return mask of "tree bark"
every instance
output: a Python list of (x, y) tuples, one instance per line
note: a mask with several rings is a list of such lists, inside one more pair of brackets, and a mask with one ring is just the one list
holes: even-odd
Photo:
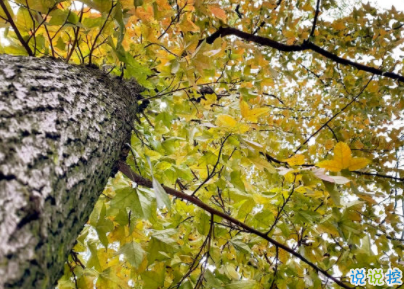
[(68, 254), (93, 208), (94, 203), (105, 186), (109, 176), (113, 173), (123, 145), (130, 140), (131, 130), (136, 111), (137, 94), (142, 90), (136, 83), (122, 82), (104, 75), (100, 70), (86, 67), (69, 65), (54, 59), (18, 57), (0, 55), (0, 288), (53, 288), (61, 275)]

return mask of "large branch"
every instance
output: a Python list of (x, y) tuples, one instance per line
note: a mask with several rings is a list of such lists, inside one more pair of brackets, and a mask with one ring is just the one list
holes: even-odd
[[(322, 269), (297, 252), (285, 245), (267, 236), (267, 234), (259, 231), (236, 219), (223, 212), (217, 210), (211, 207), (203, 202), (199, 199), (195, 197), (181, 192), (169, 187), (163, 185), (164, 189), (168, 194), (173, 196), (187, 201), (197, 206), (207, 212), (220, 217), (241, 228), (252, 234), (256, 235), (264, 239), (276, 247), (282, 249), (286, 251), (308, 265), (312, 268), (317, 272), (321, 272), (324, 276), (332, 280), (340, 286), (344, 288), (351, 288), (351, 287), (329, 274), (327, 271)], [(153, 188), (152, 181), (141, 176), (137, 174), (124, 162), (120, 161), (119, 164), (119, 170), (126, 176), (137, 184), (144, 187)]]
[(120, 158), (121, 147), (129, 140), (136, 109), (135, 104), (139, 86), (107, 77), (100, 70), (66, 64), (56, 60), (0, 55), (0, 62), (0, 288), (48, 289), (53, 288), (61, 275), (68, 255), (89, 216), (98, 197), (104, 188), (109, 177), (116, 167), (116, 161)]
[(236, 36), (247, 41), (253, 42), (264, 46), (269, 47), (285, 52), (296, 52), (301, 51), (310, 50), (319, 54), (337, 63), (353, 67), (359, 70), (365, 71), (376, 75), (383, 76), (402, 82), (404, 82), (404, 76), (394, 73), (390, 72), (386, 72), (380, 69), (368, 66), (346, 59), (340, 57), (333, 53), (329, 52), (309, 41), (305, 41), (300, 45), (286, 45), (268, 38), (262, 37), (247, 33), (231, 27), (220, 27), (217, 31), (210, 36), (206, 38), (206, 43), (212, 44), (217, 38), (232, 35)]

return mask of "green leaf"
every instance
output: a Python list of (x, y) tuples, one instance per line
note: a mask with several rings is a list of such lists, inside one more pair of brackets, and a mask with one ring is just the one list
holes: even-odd
[(160, 260), (161, 259), (167, 259), (167, 257), (160, 254), (160, 252), (166, 253), (170, 256), (175, 253), (178, 249), (178, 245), (174, 239), (171, 236), (177, 232), (172, 229), (168, 229), (154, 232), (151, 236), (151, 240), (148, 246), (147, 253), (148, 251), (148, 262), (151, 263), (156, 259)]
[(110, 203), (111, 209), (120, 210), (118, 209), (125, 208), (129, 208), (131, 211), (133, 216), (137, 217), (138, 218), (144, 218), (146, 214), (144, 213), (143, 208), (141, 201), (139, 197), (138, 190), (130, 187), (127, 187), (122, 189), (116, 190), (116, 194), (114, 198), (112, 199)]
[(55, 47), (56, 47), (61, 50), (64, 50), (66, 47), (66, 45), (62, 38), (63, 37), (59, 37), (57, 43)]
[(154, 178), (152, 165), (149, 157), (147, 157), (147, 160), (149, 164), (152, 176), (152, 183), (156, 198), (157, 202), (157, 207), (160, 209), (167, 207), (169, 210), (171, 207), (171, 203), (170, 199), (168, 195), (158, 181)]
[(144, 287), (142, 288), (153, 289), (162, 288), (164, 287), (165, 275), (165, 264), (161, 262), (154, 266), (154, 270), (152, 271), (147, 271), (141, 275), (142, 279), (144, 283)]
[(246, 254), (250, 254), (251, 253), (251, 249), (250, 248), (246, 243), (241, 240), (237, 239), (234, 239), (230, 241), (232, 245), (233, 245), (235, 249), (241, 252)]
[(255, 280), (240, 280), (242, 281), (238, 281), (232, 282), (232, 283), (225, 286), (224, 287), (224, 288), (229, 289), (250, 289), (254, 288), (256, 284), (257, 284)]
[[(54, 10), (50, 13), (51, 18), (48, 24), (50, 26), (59, 26), (65, 23), (65, 22), (68, 17), (69, 12), (64, 10), (58, 9)], [(75, 13), (70, 13), (73, 14)]]
[(152, 182), (153, 184), (153, 188), (155, 192), (157, 203), (157, 207), (160, 209), (167, 207), (169, 210), (171, 207), (171, 201), (168, 195), (158, 181), (157, 181), (154, 177)]
[(141, 245), (135, 242), (131, 242), (122, 246), (118, 253), (118, 254), (122, 254), (126, 257), (125, 258), (133, 267), (138, 268), (142, 262), (145, 252), (142, 248)]
[(88, 247), (91, 253), (90, 257), (87, 262), (87, 267), (90, 268), (94, 267), (98, 272), (101, 272), (102, 270), (99, 258), (98, 257), (97, 242), (93, 240), (91, 240), (87, 242)]
[(103, 246), (106, 248), (108, 247), (108, 240), (106, 234), (114, 229), (114, 225), (112, 221), (105, 217), (106, 215), (106, 208), (105, 204), (103, 204), (99, 217), (99, 219), (95, 227), (95, 229)]
[(143, 5), (143, 0), (134, 0), (134, 5), (136, 8)]
[(336, 187), (334, 183), (326, 182), (328, 181), (323, 181), (324, 184), (328, 193), (329, 193), (332, 199), (337, 206), (340, 206), (340, 193), (336, 188)]
[(199, 233), (203, 235), (207, 235), (209, 231), (210, 227), (210, 216), (203, 212), (199, 214), (199, 220), (196, 224), (196, 227)]

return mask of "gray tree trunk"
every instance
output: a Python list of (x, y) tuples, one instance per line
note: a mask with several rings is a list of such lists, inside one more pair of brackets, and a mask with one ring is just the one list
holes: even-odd
[(121, 147), (129, 140), (136, 109), (136, 96), (141, 89), (138, 85), (111, 79), (97, 69), (69, 65), (57, 60), (7, 56), (0, 54), (0, 288), (52, 288), (62, 273), (65, 261), (80, 231), (87, 220), (97, 198), (102, 191), (120, 156)]

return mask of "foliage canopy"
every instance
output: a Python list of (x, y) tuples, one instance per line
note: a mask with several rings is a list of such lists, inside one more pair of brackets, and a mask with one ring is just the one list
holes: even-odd
[[(127, 162), (136, 175), (153, 181), (149, 187), (140, 185), (121, 173), (109, 182), (70, 256), (58, 288), (117, 288), (227, 288), (334, 288), (340, 286), (349, 287), (347, 274), (351, 268), (399, 268), (404, 272), (403, 199), (404, 173), (400, 164), (403, 144), (404, 72), (403, 63), (396, 55), (404, 41), (404, 14), (394, 9), (384, 12), (366, 3), (338, 12), (338, 2), (333, 0), (223, 1), (181, 0), (84, 0), (80, 1), (46, 0), (0, 0), (0, 27), (5, 28), (0, 53), (55, 57), (71, 63), (96, 65), (108, 73), (124, 79), (134, 78), (146, 89), (139, 104), (140, 114), (134, 129)], [(169, 198), (160, 183), (194, 197), (184, 201), (179, 197)], [(222, 214), (217, 214), (198, 205), (199, 201)], [(277, 244), (282, 244), (295, 252), (294, 256)], [(336, 276), (333, 281), (318, 270)], [(248, 228), (261, 232), (266, 239)], [(242, 227), (231, 219), (247, 225)]]

